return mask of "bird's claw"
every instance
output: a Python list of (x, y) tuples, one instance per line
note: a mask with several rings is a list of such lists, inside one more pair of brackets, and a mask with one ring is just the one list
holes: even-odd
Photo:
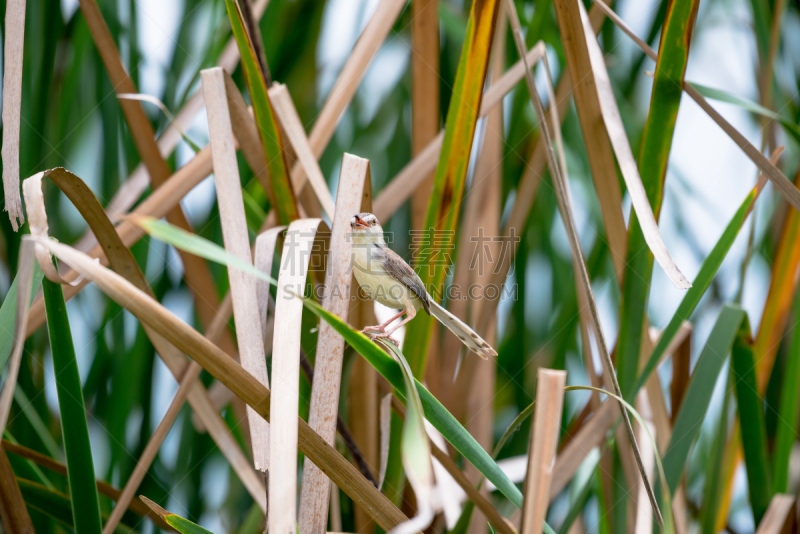
[(369, 336), (372, 341), (375, 341), (379, 339), (386, 339), (390, 341), (394, 344), (399, 347), (399, 342), (395, 339), (389, 334), (382, 332), (377, 333), (370, 333)]
[(385, 329), (384, 329), (383, 325), (377, 325), (375, 326), (368, 326), (364, 328), (361, 332), (367, 334), (374, 332), (379, 333), (383, 333)]

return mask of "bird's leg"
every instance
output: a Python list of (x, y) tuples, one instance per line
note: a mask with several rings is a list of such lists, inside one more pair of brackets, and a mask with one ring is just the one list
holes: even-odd
[(381, 334), (377, 335), (377, 337), (387, 337), (391, 339), (391, 334), (392, 334), (401, 327), (415, 318), (416, 314), (416, 309), (413, 305), (404, 310), (407, 314), (406, 318), (402, 321), (393, 327), (385, 331)]
[(394, 321), (402, 316), (407, 311), (402, 309), (399, 313), (393, 316), (382, 324), (374, 326), (369, 326), (365, 327), (362, 331), (363, 333), (376, 332), (381, 333), (385, 332), (386, 328)]

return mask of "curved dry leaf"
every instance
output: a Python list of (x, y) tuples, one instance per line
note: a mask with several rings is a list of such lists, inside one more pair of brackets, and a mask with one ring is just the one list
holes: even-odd
[(664, 243), (642, 182), (638, 170), (622, 121), (613, 92), (605, 65), (602, 52), (596, 39), (585, 9), (581, 3), (580, 13), (592, 68), (603, 120), (631, 199), (632, 206), (635, 211), (646, 241), (654, 257), (674, 285), (681, 290), (691, 287), (691, 283), (678, 268), (668, 251)]
[[(147, 282), (132, 255), (105, 214), (97, 198), (80, 178), (62, 168), (56, 168), (41, 173), (50, 178), (65, 194), (81, 214), (97, 237), (103, 251), (115, 270), (124, 274), (143, 291), (152, 294)], [(261, 507), (266, 511), (265, 489), (261, 479), (250, 466), (247, 459), (221, 417), (214, 409), (202, 384), (195, 382), (188, 395), (190, 405), (209, 430), (210, 435), (252, 496)], [(159, 354), (176, 379), (180, 381), (188, 366), (186, 359), (179, 350), (147, 326), (144, 329)]]
[[(172, 209), (179, 204), (182, 198), (212, 172), (211, 147), (207, 146), (196, 156), (185, 165), (176, 171), (165, 183), (154, 191), (133, 210), (131, 216), (151, 216), (157, 218), (163, 217)], [(136, 243), (145, 233), (137, 225), (124, 222), (116, 226), (116, 231), (125, 247), (129, 247)], [(41, 298), (37, 298), (31, 308), (27, 335), (29, 336), (43, 324), (45, 320), (43, 302)], [(64, 287), (64, 295), (66, 302), (76, 295), (84, 286), (86, 282), (82, 281), (74, 286)], [(98, 258), (103, 265), (108, 265), (100, 246), (95, 244), (87, 254), (94, 258)], [(65, 273), (64, 278), (70, 278), (70, 273)], [(109, 214), (109, 219), (113, 221), (113, 217)], [(91, 242), (97, 243), (93, 238)]]
[[(254, 258), (254, 265), (256, 269), (268, 274), (272, 274), (272, 269), (276, 245), (279, 238), (287, 228), (286, 226), (276, 226), (263, 232), (256, 238)], [(270, 285), (266, 280), (257, 279), (256, 290), (258, 302), (262, 333), (265, 345), (272, 346), (272, 340), (274, 328), (274, 322), (272, 331), (268, 331), (268, 318), (269, 302), (271, 298), (270, 289)], [(271, 352), (265, 348), (266, 353)]]
[(26, 0), (9, 0), (6, 6), (4, 54), (3, 101), (2, 121), (3, 127), (2, 153), (3, 181), (5, 196), (5, 209), (8, 213), (14, 231), (18, 230), (19, 226), (25, 222), (20, 196), (19, 142), (20, 132), (23, 53)]
[[(44, 202), (42, 184), (42, 180), (47, 170), (26, 179), (23, 183), (23, 189), (28, 217), (30, 232), (32, 236), (39, 237), (46, 239), (49, 237), (49, 227)], [(34, 251), (35, 256), (43, 273), (50, 281), (60, 284), (76, 286), (81, 282), (80, 278), (70, 282), (62, 278), (55, 267), (47, 250), (40, 245), (34, 244)]]

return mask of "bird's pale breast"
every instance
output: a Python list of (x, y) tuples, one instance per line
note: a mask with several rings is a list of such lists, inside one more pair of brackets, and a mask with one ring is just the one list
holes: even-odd
[(378, 248), (371, 244), (354, 243), (353, 250), (353, 270), (355, 277), (362, 289), (369, 297), (386, 306), (397, 309), (404, 309), (415, 304), (409, 289), (386, 272), (383, 266), (383, 259)]

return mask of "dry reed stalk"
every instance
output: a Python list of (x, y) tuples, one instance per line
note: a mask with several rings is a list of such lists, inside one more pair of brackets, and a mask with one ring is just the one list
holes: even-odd
[[(591, 28), (589, 19), (584, 7), (576, 2), (558, 2), (564, 9), (564, 16), (569, 19), (570, 29), (577, 31), (582, 26), (584, 40), (579, 38), (574, 41), (583, 43), (582, 52), (588, 54), (590, 74), (582, 80), (594, 79), (594, 87), (600, 114), (615, 154), (633, 206), (647, 243), (656, 260), (676, 287), (683, 289), (692, 286), (672, 259), (661, 237), (656, 220), (646, 194), (622, 121), (613, 92), (601, 49)], [(616, 172), (612, 160), (611, 167)]]
[[(120, 105), (140, 156), (148, 170), (153, 186), (157, 188), (167, 181), (171, 173), (169, 167), (159, 151), (152, 126), (138, 102), (130, 100), (120, 100)], [(135, 86), (125, 70), (115, 43), (98, 7), (95, 0), (80, 0), (79, 4), (91, 33), (106, 70), (117, 93), (137, 93)], [(203, 259), (178, 251), (184, 266), (184, 278), (194, 298), (195, 308), (203, 326), (207, 328), (215, 316), (218, 300), (210, 271)], [(188, 231), (190, 227), (180, 206), (176, 206), (166, 214), (168, 222)], [(235, 354), (235, 347), (229, 332), (224, 332), (220, 342), (228, 354)]]
[[(726, 120), (707, 101), (689, 82), (684, 82), (683, 89), (701, 108), (730, 138), (761, 171), (768, 179), (772, 181), (774, 186), (796, 210), (800, 211), (800, 190), (757, 148), (751, 143), (733, 126)], [(639, 38), (616, 13), (600, 0), (593, 0), (595, 4), (601, 8), (617, 26), (631, 38), (645, 53), (649, 57), (655, 61), (658, 57), (656, 52), (646, 43)]]
[(5, 209), (8, 213), (12, 227), (16, 231), (25, 221), (20, 195), (19, 156), (22, 86), (23, 54), (26, 0), (9, 0), (6, 5), (3, 74), (3, 105), (2, 118), (3, 130), (2, 149), (3, 185), (5, 196)]
[(671, 417), (672, 424), (675, 421), (688, 386), (690, 378), (691, 347), (692, 341), (691, 330), (678, 346), (672, 354), (672, 378), (670, 383)]
[[(656, 428), (648, 418), (647, 410), (647, 396), (645, 392), (639, 393), (639, 410), (648, 428), (641, 426), (637, 427), (637, 441), (641, 444), (642, 458), (645, 466), (645, 470), (650, 477), (654, 476), (655, 462), (655, 452), (652, 444), (648, 436), (648, 431), (651, 436), (656, 436), (657, 432)], [(634, 528), (633, 532), (640, 534), (652, 534), (653, 517), (651, 509), (647, 502), (647, 497), (645, 488), (641, 481), (638, 481), (636, 487), (636, 493), (632, 508), (635, 514), (635, 518), (633, 522)]]
[[(36, 241), (48, 248), (54, 255), (91, 280), (107, 295), (196, 361), (264, 417), (269, 419), (271, 392), (216, 346), (161, 305), (119, 275), (99, 265), (89, 257), (71, 247), (52, 241)], [(298, 419), (298, 449), (311, 459), (342, 489), (357, 503), (365, 507), (373, 517), (378, 525), (387, 530), (407, 520), (399, 510), (334, 449), (308, 427), (302, 419)]]
[[(411, 56), (412, 84), (411, 93), (412, 127), (411, 137), (412, 147), (412, 156), (416, 157), (437, 135), (441, 126), (439, 102), (440, 68), (440, 46), (438, 0), (411, 0)], [(411, 228), (422, 229), (433, 187), (434, 173), (430, 171), (413, 193), (412, 203)]]
[(10, 534), (36, 534), (19, 486), (5, 450), (0, 445), (0, 519), (6, 532)]
[(339, 488), (334, 485), (330, 485), (330, 494), (331, 526), (333, 531), (340, 532), (343, 530), (342, 524), (341, 509), (339, 490)]
[[(348, 397), (350, 418), (349, 425), (355, 441), (362, 453), (367, 464), (376, 472), (385, 468), (385, 464), (381, 462), (383, 451), (379, 445), (378, 427), (383, 422), (379, 423), (378, 406), (378, 373), (364, 358), (357, 358), (352, 367), (350, 373)], [(374, 314), (371, 309), (373, 302), (357, 297), (358, 301), (355, 314), (361, 319), (350, 322), (360, 328), (376, 323), (376, 320), (363, 320), (368, 314), (374, 319)], [(369, 532), (373, 524), (368, 514), (360, 506), (355, 508), (355, 523), (357, 532)], [(379, 487), (381, 487), (381, 479), (379, 475)]]
[[(41, 190), (41, 179), (47, 175), (60, 188), (78, 210), (89, 225), (115, 271), (123, 273), (128, 280), (146, 294), (152, 295), (152, 291), (132, 255), (120, 239), (97, 199), (85, 184), (76, 176), (62, 168), (58, 168), (43, 172), (26, 180), (26, 190)], [(214, 409), (202, 384), (195, 383), (188, 396), (191, 406), (203, 420), (212, 438), (255, 500), (265, 509), (264, 485), (252, 469), (226, 424)], [(178, 381), (185, 373), (189, 363), (179, 349), (170, 343), (148, 326), (144, 325), (145, 331), (159, 355)], [(29, 218), (46, 217), (43, 199), (34, 202), (32, 195), (26, 202)]]
[[(587, 45), (576, 3), (571, 1), (559, 1), (554, 4), (568, 68), (570, 73), (570, 79), (579, 81), (571, 88), (583, 136), (585, 147), (608, 240), (615, 271), (623, 271), (627, 252), (627, 230), (622, 212), (622, 200), (614, 158), (608, 136), (605, 132), (603, 116), (589, 51)], [(595, 39), (593, 32), (590, 39)]]
[[(348, 395), (349, 425), (353, 438), (363, 455), (364, 460), (374, 473), (385, 468), (385, 463), (381, 463), (379, 456), (378, 429), (379, 425), (378, 406), (378, 372), (363, 358), (357, 357), (353, 363), (348, 382)], [(350, 310), (350, 324), (356, 329), (376, 324), (374, 309), (376, 303), (360, 291), (356, 290), (353, 294), (355, 301)], [(374, 529), (374, 525), (368, 513), (361, 506), (355, 506), (355, 532), (369, 532)], [(361, 211), (372, 212), (372, 192), (370, 180), (365, 180)], [(384, 473), (378, 477), (378, 488), (382, 487)]]
[(536, 402), (533, 423), (529, 439), (528, 462), (527, 473), (523, 487), (524, 498), (521, 523), (520, 534), (541, 534), (549, 502), (550, 487), (556, 450), (560, 432), (566, 372), (540, 368), (537, 377)]
[[(323, 210), (330, 220), (334, 221), (334, 203), (324, 176), (317, 161), (317, 157), (314, 153), (307, 137), (302, 123), (293, 103), (288, 90), (284, 84), (275, 84), (269, 90), (269, 95), (276, 114), (286, 134), (288, 140), (294, 150), (308, 180)], [(303, 184), (299, 179), (296, 183), (293, 175), (293, 186), (297, 191), (302, 188)]]
[(224, 94), (227, 99), (228, 112), (234, 137), (238, 142), (239, 147), (253, 173), (265, 191), (269, 188), (269, 175), (267, 167), (267, 157), (265, 151), (253, 113), (252, 108), (247, 105), (239, 89), (228, 73), (218, 66), (213, 69), (208, 69), (218, 72), (224, 86)]
[[(220, 67), (201, 71), (201, 77), (208, 118), (210, 143), (214, 165), (214, 172), (224, 244), (227, 252), (252, 265), (252, 258), (240, 182), (240, 178), (233, 138), (232, 114), (229, 110), (229, 89), (236, 89), (225, 83), (227, 76)], [(236, 311), (234, 315), (240, 360), (244, 368), (265, 386), (269, 386), (257, 297), (255, 279), (236, 268), (228, 267), (232, 304)], [(267, 471), (269, 462), (269, 425), (249, 407), (247, 411), (255, 468), (261, 471)], [(232, 108), (242, 110), (239, 106), (233, 104)], [(241, 98), (236, 90), (233, 94)]]
[[(345, 153), (342, 161), (337, 195), (336, 210), (333, 215), (325, 281), (325, 296), (322, 307), (344, 320), (348, 320), (351, 290), (353, 278), (351, 259), (353, 245), (350, 224), (352, 214), (365, 210), (364, 199), (369, 197), (371, 178), (368, 160)], [(335, 438), (345, 340), (327, 323), (323, 322), (319, 328), (318, 340), (308, 422), (310, 427), (332, 446)], [(303, 482), (300, 503), (299, 527), (301, 532), (312, 534), (323, 534), (327, 527), (330, 481), (312, 462), (305, 460), (303, 471)], [(315, 166), (317, 161), (309, 151), (312, 160)]]
[(275, 331), (273, 339), (272, 366), (272, 381), (275, 398), (270, 410), (269, 505), (268, 521), (270, 533), (294, 534), (297, 527), (297, 469), (299, 389), (299, 360), (303, 305), (302, 300), (294, 295), (303, 293), (318, 227), (323, 223), (318, 219), (301, 219), (290, 223), (284, 244), (277, 290), (275, 312)]
[[(384, 450), (379, 444), (378, 427), (384, 424), (379, 418), (379, 374), (364, 358), (356, 358), (350, 372), (348, 391), (350, 429), (356, 442), (363, 453), (366, 461), (375, 472), (386, 468), (386, 464), (381, 460)], [(355, 307), (351, 312), (351, 324), (356, 328), (363, 328), (377, 323), (374, 311), (375, 303), (360, 291), (355, 291)], [(355, 523), (357, 532), (370, 532), (374, 526), (368, 514), (360, 507), (355, 507)], [(365, 199), (365, 210), (371, 213), (372, 209), (371, 188), (369, 188), (370, 197)], [(379, 476), (379, 488), (382, 487), (383, 476)], [(385, 451), (388, 455), (388, 440)], [(381, 441), (384, 436), (381, 430)]]
[(616, 402), (606, 400), (592, 416), (578, 431), (567, 445), (556, 458), (551, 483), (551, 495), (555, 496), (561, 492), (572, 478), (588, 453), (595, 447), (599, 446), (606, 438), (606, 434), (619, 415), (619, 408)]
[(797, 497), (793, 495), (783, 494), (777, 494), (772, 499), (766, 512), (758, 526), (755, 534), (788, 534), (792, 532), (796, 532), (797, 518)]

